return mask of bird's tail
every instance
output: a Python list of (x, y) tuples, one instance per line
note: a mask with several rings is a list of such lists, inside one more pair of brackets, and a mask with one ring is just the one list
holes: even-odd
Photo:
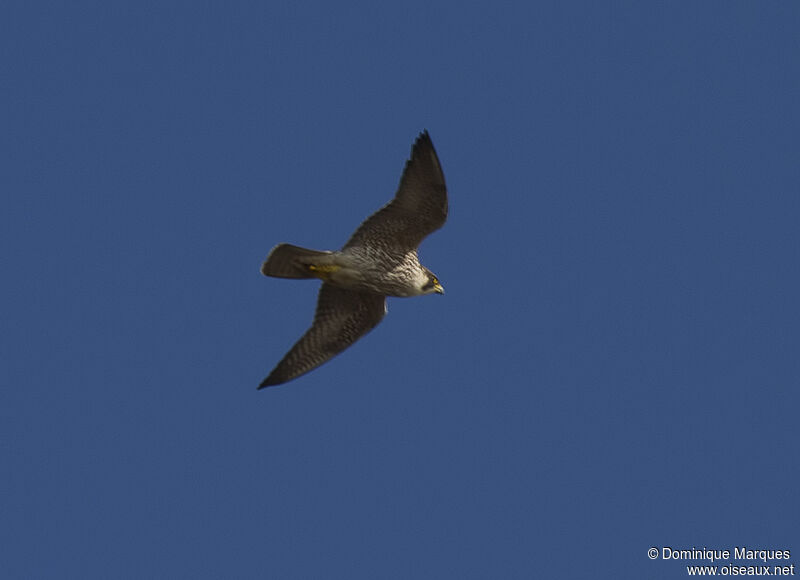
[(283, 243), (273, 248), (261, 267), (261, 273), (266, 276), (298, 279), (319, 277), (310, 267), (319, 261), (319, 257), (330, 255), (332, 252), (307, 249), (289, 244)]

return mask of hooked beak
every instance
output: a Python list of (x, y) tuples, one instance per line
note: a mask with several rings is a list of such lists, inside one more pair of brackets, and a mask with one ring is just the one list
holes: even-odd
[(439, 294), (444, 295), (445, 292), (443, 287), (440, 283), (436, 283), (434, 287), (434, 292)]

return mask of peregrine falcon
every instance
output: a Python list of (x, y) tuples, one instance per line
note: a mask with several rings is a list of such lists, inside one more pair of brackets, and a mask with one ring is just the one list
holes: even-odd
[(422, 240), (445, 223), (448, 209), (446, 186), (439, 160), (427, 131), (423, 131), (415, 141), (394, 198), (386, 205), (364, 221), (340, 251), (317, 251), (283, 243), (273, 248), (260, 269), (265, 276), (296, 279), (317, 278), (322, 280), (312, 325), (260, 385), (259, 389), (288, 382), (312, 370), (346, 349), (378, 324), (387, 312), (386, 296), (407, 297), (433, 293), (444, 294), (444, 289), (436, 276), (419, 262), (417, 249)]

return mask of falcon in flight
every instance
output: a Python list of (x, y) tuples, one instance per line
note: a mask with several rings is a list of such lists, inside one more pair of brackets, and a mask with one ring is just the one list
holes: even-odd
[(261, 267), (261, 272), (266, 276), (297, 279), (318, 278), (322, 280), (313, 322), (311, 326), (260, 385), (259, 389), (288, 382), (312, 370), (346, 349), (378, 324), (387, 312), (386, 296), (407, 297), (433, 293), (444, 294), (444, 289), (436, 276), (419, 262), (417, 249), (422, 240), (445, 223), (448, 209), (446, 186), (440, 163), (428, 133), (424, 130), (415, 141), (394, 199), (362, 223), (340, 251), (317, 251), (283, 243), (274, 247)]

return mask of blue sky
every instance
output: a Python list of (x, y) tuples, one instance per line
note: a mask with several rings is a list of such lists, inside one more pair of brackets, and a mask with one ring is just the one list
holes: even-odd
[[(6, 578), (681, 578), (686, 562), (647, 559), (648, 547), (788, 549), (800, 565), (798, 477), (800, 185), (800, 7), (790, 2), (305, 3), (235, 2), (11, 2), (3, 8), (0, 250), (3, 263), (0, 416), (3, 472), (0, 574)], [(272, 246), (282, 241), (319, 249), (337, 249), (362, 220), (392, 197), (415, 135), (429, 129), (443, 166), (451, 197), (449, 222), (421, 245), (421, 260), (442, 279), (447, 295), (389, 300), (389, 314), (372, 333), (333, 361), (288, 385), (256, 392), (256, 387), (310, 323), (318, 283), (263, 278), (258, 267)]]

